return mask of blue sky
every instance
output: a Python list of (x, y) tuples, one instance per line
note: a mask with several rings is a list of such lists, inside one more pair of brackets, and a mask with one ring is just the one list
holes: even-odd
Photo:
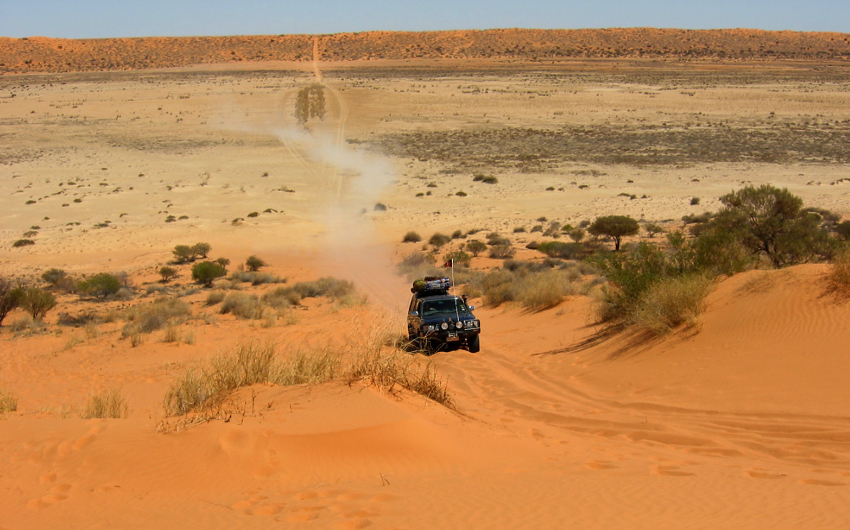
[(58, 0), (0, 0), (0, 37), (44, 36), (62, 38), (93, 38), (112, 37), (286, 34), (316, 34), (378, 30), (416, 31), (455, 29), (522, 28), (563, 28), (648, 27), (697, 29), (726, 28), (748, 28), (777, 30), (850, 32), (850, 0), (703, 0), (631, 0), (428, 0), (422, 1), (368, 0)]

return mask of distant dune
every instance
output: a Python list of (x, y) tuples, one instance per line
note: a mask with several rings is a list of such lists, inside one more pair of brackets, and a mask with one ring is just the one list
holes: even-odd
[(287, 35), (203, 37), (86, 39), (76, 40), (39, 37), (21, 38), (0, 38), (0, 73), (55, 72), (129, 70), (223, 63), (281, 61), (308, 61), (313, 59), (313, 43), (316, 38), (321, 59), (329, 61), (348, 61), (378, 59), (453, 58), (483, 58), (549, 61), (573, 58), (653, 58), (747, 60), (782, 59), (850, 59), (850, 34), (735, 29), (723, 30), (698, 30), (631, 28), (626, 29), (551, 30), (499, 29), (480, 31), (396, 32), (382, 31), (325, 35)]

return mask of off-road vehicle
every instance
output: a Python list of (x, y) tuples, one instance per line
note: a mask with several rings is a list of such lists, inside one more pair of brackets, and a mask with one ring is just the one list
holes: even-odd
[(467, 305), (465, 298), (450, 294), (451, 283), (449, 278), (440, 278), (428, 277), (414, 282), (411, 290), (413, 294), (408, 311), (408, 332), (410, 341), (417, 344), (423, 349), (434, 350), (464, 348), (473, 354), (480, 351), (480, 322), (472, 312), (474, 308)]

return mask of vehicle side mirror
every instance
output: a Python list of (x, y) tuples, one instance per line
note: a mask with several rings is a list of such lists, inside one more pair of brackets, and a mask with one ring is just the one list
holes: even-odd
[(410, 315), (414, 317), (420, 316), (419, 315), (418, 311), (414, 311), (416, 310), (412, 311), (411, 311)]

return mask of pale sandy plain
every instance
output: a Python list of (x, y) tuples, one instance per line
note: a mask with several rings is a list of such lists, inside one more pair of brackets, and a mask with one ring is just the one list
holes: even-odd
[[(381, 136), (515, 126), (525, 128), (604, 125), (698, 127), (699, 122), (754, 127), (771, 119), (828, 126), (850, 119), (848, 81), (808, 79), (818, 65), (711, 65), (584, 61), (555, 72), (475, 62), (373, 62), (349, 64), (286, 63), (135, 72), (0, 77), (0, 183), (0, 273), (34, 279), (53, 266), (80, 276), (104, 271), (129, 273), (140, 295), (135, 301), (93, 303), (66, 296), (47, 318), (48, 332), (29, 336), (11, 333), (12, 313), (0, 331), (0, 387), (18, 397), (18, 410), (0, 420), (0, 529), (81, 528), (846, 528), (850, 521), (850, 306), (824, 294), (823, 264), (750, 272), (719, 282), (699, 330), (637, 345), (626, 335), (572, 349), (600, 330), (588, 319), (590, 300), (579, 296), (538, 314), (507, 307), (477, 309), (484, 328), (481, 353), (451, 352), (430, 357), (458, 403), (459, 415), (413, 395), (387, 396), (372, 389), (335, 383), (306, 387), (244, 389), (233, 399), (247, 408), (242, 417), (162, 434), (164, 392), (183, 370), (247, 340), (275, 340), (285, 353), (327, 346), (352, 349), (382, 328), (401, 334), (408, 282), (394, 273), (394, 263), (420, 246), (399, 243), (405, 231), (497, 230), (523, 248), (533, 234), (512, 234), (515, 226), (531, 227), (539, 217), (574, 223), (614, 212), (659, 222), (719, 207), (718, 197), (747, 183), (785, 186), (811, 204), (848, 214), (847, 163), (797, 160), (785, 164), (748, 161), (668, 164), (611, 164), (553, 159), (531, 168), (501, 164), (476, 169), (499, 177), (496, 186), (478, 183), (451, 158), (388, 156), (381, 151)], [(270, 324), (236, 319), (205, 306), (203, 290), (188, 295), (195, 317), (180, 328), (187, 340), (166, 344), (158, 331), (134, 348), (120, 333), (122, 322), (101, 325), (97, 334), (55, 324), (57, 313), (110, 308), (153, 300), (143, 296), (175, 245), (202, 241), (235, 264), (255, 253), (270, 263), (269, 271), (295, 282), (329, 274), (352, 279), (370, 302), (366, 307), (338, 308), (320, 299)], [(319, 79), (327, 87), (329, 116), (303, 130), (291, 118), (296, 92)], [(83, 420), (75, 412), (92, 392), (119, 387), (131, 407), (127, 419)], [(706, 83), (687, 76), (699, 70), (732, 76)], [(182, 267), (172, 290), (191, 288), (188, 267)], [(37, 231), (33, 247), (11, 248), (29, 229)], [(489, 268), (500, 263), (479, 257), (472, 266)], [(671, 72), (653, 82), (655, 69)], [(770, 66), (774, 77), (759, 77)]]

